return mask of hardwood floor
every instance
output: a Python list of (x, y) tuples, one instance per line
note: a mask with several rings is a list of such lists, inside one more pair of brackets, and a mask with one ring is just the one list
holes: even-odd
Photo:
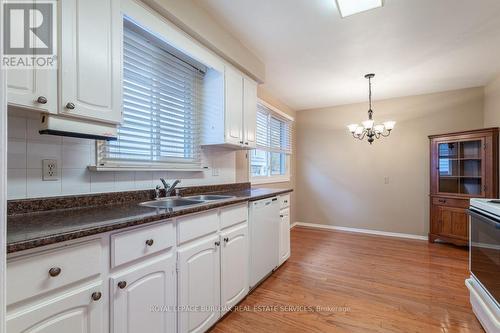
[[(466, 249), (444, 244), (429, 244), (429, 242), (332, 231), (323, 231), (296, 227), (291, 231), (292, 257), (241, 303), (238, 309), (228, 315), (212, 329), (211, 333), (278, 332), (435, 332), (484, 332), (471, 309), (464, 281), (468, 276), (468, 253)], [(311, 307), (293, 313), (293, 307)], [(277, 307), (278, 311), (269, 311), (262, 306)], [(316, 306), (321, 306), (326, 308), (315, 311)]]

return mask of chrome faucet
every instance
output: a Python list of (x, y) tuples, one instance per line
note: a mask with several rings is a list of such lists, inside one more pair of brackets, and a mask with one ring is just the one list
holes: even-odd
[(160, 180), (162, 183), (165, 189), (166, 195), (164, 196), (169, 197), (174, 190), (177, 185), (181, 182), (180, 180), (176, 180), (170, 185), (166, 182), (164, 178), (160, 178)]

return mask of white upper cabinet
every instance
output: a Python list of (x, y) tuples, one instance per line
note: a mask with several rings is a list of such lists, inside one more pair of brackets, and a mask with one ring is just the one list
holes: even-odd
[(241, 145), (244, 143), (243, 138), (243, 79), (240, 73), (230, 67), (226, 67), (225, 72), (225, 118), (226, 132), (225, 134), (227, 143), (237, 145)]
[(84, 288), (75, 290), (59, 297), (55, 297), (39, 306), (32, 306), (26, 311), (21, 311), (7, 316), (7, 332), (12, 333), (25, 333), (29, 332), (46, 333), (66, 333), (70, 332), (87, 333), (104, 333), (108, 331), (104, 323), (107, 316), (107, 309), (102, 292), (102, 285), (94, 285)]
[(249, 254), (248, 249), (248, 224), (246, 223), (237, 227), (229, 229), (221, 233), (222, 242), (221, 259), (221, 306), (224, 311), (221, 315), (228, 311), (247, 295), (249, 286), (248, 277), (248, 269), (249, 263), (248, 258)]
[[(7, 69), (7, 86), (8, 104), (14, 106), (33, 109), (44, 112), (53, 113), (57, 113), (57, 69)], [(37, 26), (42, 23), (36, 21), (44, 18), (33, 14), (34, 26)], [(52, 41), (53, 54), (57, 55), (57, 38)], [(23, 25), (19, 25), (15, 24), (9, 28), (14, 29), (23, 28)], [(30, 42), (35, 44), (36, 35), (32, 33)], [(22, 35), (24, 32), (17, 32), (17, 35)], [(55, 23), (57, 26), (57, 21), (54, 17)], [(34, 52), (29, 56), (35, 56)]]
[(43, 112), (52, 113), (57, 113), (57, 69), (9, 69), (7, 72), (7, 84), (8, 104), (14, 106), (33, 109)]
[(212, 73), (208, 73), (205, 79), (204, 97), (206, 104), (204, 109), (202, 145), (216, 145), (239, 149), (251, 149), (255, 148), (256, 138), (256, 119), (257, 97), (257, 83), (240, 72), (233, 67), (226, 65), (222, 80), (224, 84), (223, 97), (218, 95), (221, 80), (219, 76)]
[(120, 0), (66, 0), (58, 2), (59, 10), (56, 24), (59, 37), (53, 46), (58, 56), (58, 69), (9, 69), (7, 79), (9, 105), (32, 109), (53, 114), (63, 115), (112, 124), (119, 124), (122, 119), (122, 43), (123, 24), (120, 6)]
[(60, 30), (61, 34), (60, 76), (61, 80), (60, 91), (60, 113), (67, 115), (116, 124), (120, 123), (122, 118), (122, 77), (121, 73), (122, 61), (122, 44), (123, 22), (120, 6), (120, 0), (63, 0), (61, 4)]
[(250, 148), (256, 148), (256, 123), (257, 101), (257, 83), (254, 81), (244, 76), (243, 81), (243, 117), (244, 145)]
[(111, 297), (112, 303), (111, 332), (117, 333), (128, 332), (171, 333), (176, 332), (176, 316), (174, 311), (176, 303), (175, 256), (171, 254), (151, 262), (143, 266), (136, 267), (124, 273), (111, 278)]

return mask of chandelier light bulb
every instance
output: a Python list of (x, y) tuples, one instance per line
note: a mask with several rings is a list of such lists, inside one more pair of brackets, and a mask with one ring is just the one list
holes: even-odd
[(391, 130), (395, 127), (396, 122), (394, 121), (387, 121), (383, 123), (385, 124), (384, 125), (386, 129), (390, 131)]
[(347, 126), (350, 132), (353, 133), (355, 132), (358, 127), (358, 124), (351, 124)]
[(367, 129), (372, 129), (374, 124), (374, 121), (372, 120), (367, 120), (362, 122), (364, 128)]

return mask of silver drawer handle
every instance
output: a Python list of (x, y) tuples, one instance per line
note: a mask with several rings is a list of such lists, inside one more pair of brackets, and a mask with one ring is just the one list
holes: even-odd
[(75, 109), (75, 104), (71, 102), (69, 102), (66, 104), (66, 108), (71, 110), (74, 109)]
[(93, 301), (97, 301), (101, 299), (102, 295), (102, 293), (100, 292), (95, 292), (93, 293), (92, 293), (91, 297)]
[(57, 267), (54, 267), (50, 269), (48, 273), (49, 273), (49, 276), (54, 277), (58, 276), (61, 272), (61, 268)]

